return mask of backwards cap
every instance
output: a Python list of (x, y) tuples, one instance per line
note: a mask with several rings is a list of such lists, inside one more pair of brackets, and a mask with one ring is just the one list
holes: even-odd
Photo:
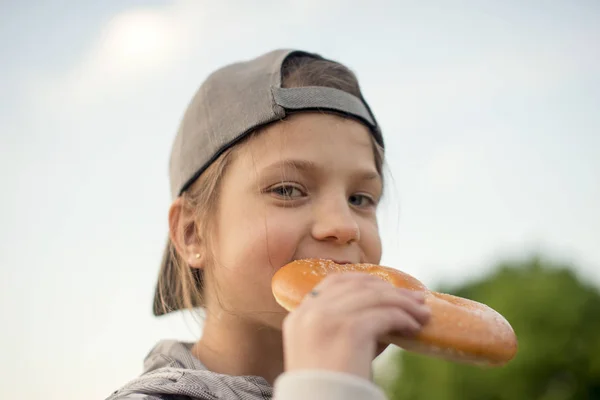
[[(342, 114), (358, 120), (367, 126), (380, 146), (384, 146), (382, 134), (375, 118), (363, 96), (358, 97), (336, 88), (315, 86), (282, 88), (282, 68), (286, 59), (291, 56), (306, 56), (329, 61), (317, 54), (294, 50), (276, 50), (250, 60), (231, 64), (212, 73), (199, 88), (185, 112), (173, 144), (170, 162), (170, 184), (172, 200), (177, 198), (224, 152), (258, 128), (285, 118), (289, 111), (328, 111)], [(157, 285), (154, 300), (154, 314), (158, 316), (178, 309), (170, 293), (160, 293)], [(164, 254), (159, 275), (169, 283), (175, 280), (175, 269), (169, 244)]]

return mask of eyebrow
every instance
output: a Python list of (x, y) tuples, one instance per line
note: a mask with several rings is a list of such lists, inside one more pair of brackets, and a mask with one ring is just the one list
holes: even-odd
[[(295, 159), (288, 159), (273, 163), (264, 168), (265, 171), (276, 170), (283, 168), (293, 168), (305, 172), (313, 173), (322, 171), (325, 167), (312, 161), (307, 160)], [(381, 176), (378, 172), (371, 170), (360, 170), (357, 174), (358, 178), (362, 180), (368, 181), (375, 180), (381, 180)]]

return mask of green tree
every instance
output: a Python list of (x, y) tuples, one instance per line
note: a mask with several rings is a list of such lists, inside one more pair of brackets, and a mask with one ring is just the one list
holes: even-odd
[(483, 368), (450, 362), (401, 351), (394, 355), (392, 362), (399, 372), (396, 378), (386, 384), (382, 383), (391, 400), (575, 400), (600, 399), (600, 295), (597, 289), (581, 281), (568, 266), (549, 263), (536, 257), (524, 261), (499, 264), (492, 276), (455, 289), (445, 288), (440, 291), (479, 301), (495, 309), (506, 317), (513, 327), (518, 337), (519, 349), (516, 357), (507, 366), (496, 368)]

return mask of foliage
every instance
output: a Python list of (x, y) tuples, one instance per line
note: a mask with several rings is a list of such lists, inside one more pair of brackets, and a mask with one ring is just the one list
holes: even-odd
[(449, 362), (406, 352), (398, 352), (392, 360), (399, 372), (399, 376), (385, 386), (390, 400), (572, 400), (600, 399), (600, 295), (597, 289), (581, 281), (568, 266), (551, 264), (536, 257), (522, 262), (500, 264), (491, 276), (456, 289), (439, 289), (442, 291), (478, 301), (488, 305), (504, 315), (514, 328), (519, 342), (518, 354), (507, 366), (496, 368), (483, 368)]

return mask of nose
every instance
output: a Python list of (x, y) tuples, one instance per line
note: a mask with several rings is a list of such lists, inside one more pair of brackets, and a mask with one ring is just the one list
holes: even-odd
[(324, 207), (320, 207), (320, 209), (315, 216), (315, 222), (312, 229), (312, 234), (315, 239), (325, 241), (330, 241), (339, 244), (347, 244), (360, 240), (360, 230), (355, 216), (346, 202), (330, 202), (328, 206)]

